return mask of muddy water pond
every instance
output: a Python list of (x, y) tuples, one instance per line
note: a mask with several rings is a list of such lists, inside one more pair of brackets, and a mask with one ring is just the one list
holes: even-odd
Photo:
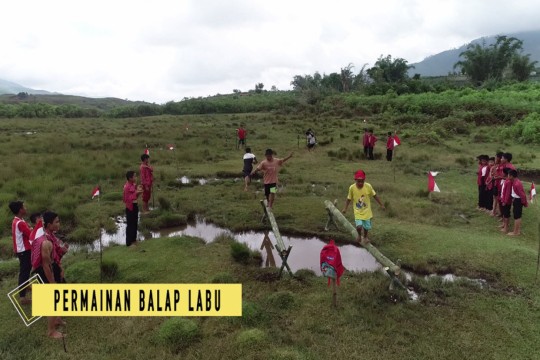
[[(187, 236), (201, 238), (207, 243), (214, 241), (217, 236), (225, 234), (233, 237), (239, 242), (246, 244), (250, 249), (259, 251), (262, 255), (262, 267), (281, 267), (281, 260), (275, 248), (276, 240), (272, 231), (261, 232), (255, 231), (236, 233), (199, 219), (197, 221), (191, 222), (184, 226), (165, 229), (151, 233), (152, 238)], [(306, 238), (285, 236), (281, 235), (286, 246), (291, 245), (292, 249), (287, 262), (293, 272), (302, 269), (309, 269), (320, 275), (319, 263), (321, 250), (326, 243), (317, 237)], [(364, 249), (353, 245), (341, 245), (340, 250), (343, 264), (347, 270), (357, 272), (376, 271), (382, 268), (371, 254)], [(117, 231), (113, 234), (108, 234), (103, 231), (101, 241), (104, 247), (114, 244), (125, 245), (126, 219), (118, 217), (117, 222)], [(99, 251), (99, 239), (89, 246), (88, 251)], [(139, 232), (139, 240), (145, 240)]]

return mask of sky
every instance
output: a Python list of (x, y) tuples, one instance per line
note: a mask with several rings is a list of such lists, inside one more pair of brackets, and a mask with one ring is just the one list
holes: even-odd
[(280, 90), (291, 90), (290, 83), (295, 75), (336, 72), (352, 63), (356, 74), (364, 64), (373, 65), (381, 55), (406, 59), (410, 65), (443, 51), (459, 47), (479, 37), (539, 29), (540, 7), (533, 0), (350, 0), (317, 1), (291, 0), (151, 0), (76, 0), (26, 0), (22, 1), (4, 1), (0, 6), (0, 79), (11, 81), (30, 88), (91, 97), (111, 97), (152, 102), (160, 104), (185, 98), (232, 93), (233, 89), (248, 91), (261, 82), (268, 91), (273, 86)]

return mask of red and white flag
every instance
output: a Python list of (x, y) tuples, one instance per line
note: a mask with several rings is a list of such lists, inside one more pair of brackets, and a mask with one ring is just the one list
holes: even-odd
[(394, 147), (396, 147), (400, 145), (401, 143), (401, 141), (397, 135), (398, 134), (394, 135), (393, 139)]
[(39, 237), (44, 235), (43, 224), (42, 220), (40, 217), (39, 219), (35, 226), (31, 232), (29, 237), (29, 241), (32, 242)]
[(534, 182), (531, 183), (530, 196), (530, 202), (533, 203), (534, 201), (534, 199), (536, 195), (536, 191), (535, 187)]
[(174, 145), (172, 144), (168, 144), (167, 147), (169, 150), (174, 150)]
[(440, 190), (435, 181), (435, 178), (433, 177), (437, 176), (438, 172), (434, 172), (430, 171), (428, 173), (428, 191), (431, 192), (440, 192)]
[(92, 194), (92, 199), (94, 199), (97, 195), (99, 198), (100, 192), (100, 188), (101, 187), (97, 186), (93, 189)]
[(150, 149), (146, 148), (145, 147), (144, 154), (149, 155), (149, 150)]

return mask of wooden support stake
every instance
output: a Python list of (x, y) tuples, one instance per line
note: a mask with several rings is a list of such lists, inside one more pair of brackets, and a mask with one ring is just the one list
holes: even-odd
[[(356, 240), (358, 234), (357, 230), (345, 217), (329, 200), (324, 200), (325, 206), (332, 214), (333, 218), (343, 226), (350, 233), (352, 237)], [(385, 256), (375, 247), (370, 243), (366, 244), (361, 244), (369, 253), (375, 257), (375, 259), (385, 267), (387, 267), (397, 276), (400, 272), (400, 267), (395, 264), (389, 259)]]
[(337, 307), (337, 294), (336, 279), (332, 279), (332, 283), (333, 297), (333, 302), (332, 302), (334, 307)]
[(292, 277), (293, 273), (289, 266), (287, 262), (292, 246), (286, 249), (273, 213), (271, 209), (267, 207), (267, 200), (261, 200), (261, 205), (263, 208), (263, 220), (268, 219), (271, 225), (274, 235), (276, 239), (276, 248), (278, 253), (282, 260), (282, 264), (279, 273), (279, 277), (281, 277), (282, 272), (285, 267)]

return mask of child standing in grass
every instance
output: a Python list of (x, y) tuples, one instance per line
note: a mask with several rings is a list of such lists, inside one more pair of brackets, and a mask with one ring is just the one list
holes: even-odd
[(357, 241), (363, 245), (369, 243), (368, 233), (372, 226), (371, 220), (373, 216), (371, 208), (371, 203), (370, 198), (373, 197), (384, 211), (385, 207), (371, 185), (371, 184), (365, 182), (366, 176), (364, 170), (358, 170), (354, 176), (355, 183), (349, 187), (348, 195), (346, 201), (345, 206), (341, 212), (345, 214), (352, 200), (354, 204), (354, 209), (355, 224), (358, 234)]
[(136, 182), (136, 172), (129, 170), (126, 174), (127, 181), (124, 186), (123, 191), (123, 200), (125, 205), (126, 221), (126, 245), (128, 246), (135, 245), (137, 237), (138, 217), (139, 212), (137, 200), (139, 196), (143, 191), (142, 186), (137, 187)]
[(394, 146), (394, 137), (393, 137), (391, 132), (388, 132), (387, 135), (387, 142), (386, 146), (387, 150), (387, 154), (386, 157), (387, 161), (392, 161)]
[(245, 153), (243, 157), (243, 164), (244, 186), (244, 191), (248, 191), (248, 187), (250, 182), (251, 182), (251, 173), (253, 169), (253, 165), (258, 163), (255, 155), (251, 152), (251, 148), (247, 147), (245, 150)]
[(364, 155), (367, 160), (369, 157), (369, 135), (368, 128), (364, 128), (363, 141), (363, 145)]
[[(31, 268), (31, 249), (30, 238), (31, 230), (23, 218), (27, 213), (25, 206), (23, 201), (13, 201), (8, 205), (14, 216), (12, 223), (12, 231), (13, 249), (19, 260), (19, 273), (18, 284), (21, 285), (29, 279)], [(21, 304), (28, 304), (32, 301), (26, 298), (26, 288), (23, 288), (19, 293)]]
[(375, 144), (378, 140), (376, 136), (373, 134), (373, 130), (371, 129), (369, 129), (368, 134), (368, 159), (370, 160), (374, 160), (374, 148)]
[(141, 179), (141, 183), (143, 187), (143, 192), (142, 196), (143, 204), (143, 212), (148, 214), (149, 210), (149, 201), (151, 197), (152, 193), (153, 181), (153, 169), (149, 163), (150, 156), (147, 154), (142, 154), (141, 157), (140, 173)]
[(499, 198), (502, 218), (501, 232), (506, 233), (508, 232), (510, 213), (512, 203), (511, 194), (511, 189), (512, 185), (508, 175), (511, 170), (508, 168), (504, 168), (503, 173), (505, 177), (503, 181), (502, 180), (501, 190)]
[(509, 178), (511, 182), (511, 193), (513, 209), (514, 225), (514, 230), (507, 235), (512, 236), (519, 236), (521, 233), (521, 226), (522, 208), (528, 206), (527, 197), (524, 190), (522, 183), (518, 178), (518, 172), (515, 170), (509, 170)]

